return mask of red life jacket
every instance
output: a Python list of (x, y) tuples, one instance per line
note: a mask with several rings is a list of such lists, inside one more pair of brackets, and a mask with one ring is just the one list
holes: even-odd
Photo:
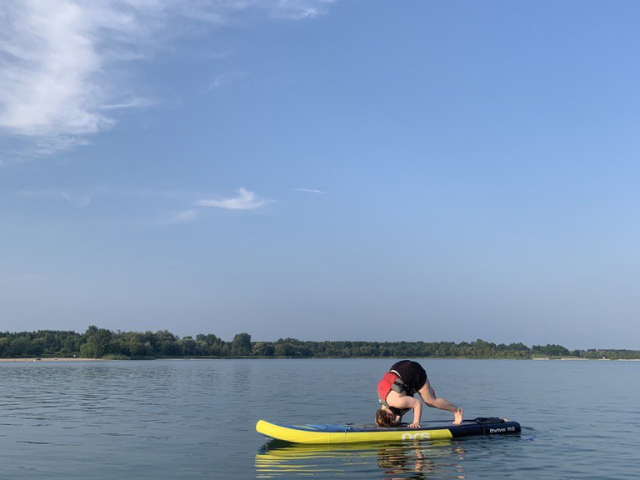
[(404, 383), (398, 375), (392, 372), (387, 372), (379, 382), (377, 386), (379, 397), (379, 403), (390, 409), (395, 415), (402, 416), (410, 410), (410, 408), (406, 409), (401, 409), (389, 406), (386, 400), (386, 398), (391, 390), (409, 395), (411, 394)]

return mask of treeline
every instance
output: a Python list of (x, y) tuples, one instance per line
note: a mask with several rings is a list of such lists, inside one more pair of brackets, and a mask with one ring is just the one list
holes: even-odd
[(254, 342), (248, 333), (236, 334), (231, 342), (225, 341), (212, 334), (180, 337), (166, 330), (155, 332), (130, 332), (114, 331), (91, 326), (82, 334), (72, 331), (43, 330), (32, 332), (0, 332), (0, 358), (72, 357), (137, 359), (207, 357), (302, 357), (307, 358), (350, 357), (406, 357), (461, 358), (510, 358), (515, 359), (573, 357), (589, 359), (640, 359), (640, 350), (609, 350), (595, 349), (571, 351), (560, 345), (535, 345), (530, 348), (522, 343), (496, 344), (478, 339), (473, 342), (399, 342), (303, 341), (291, 338), (281, 339), (275, 342)]

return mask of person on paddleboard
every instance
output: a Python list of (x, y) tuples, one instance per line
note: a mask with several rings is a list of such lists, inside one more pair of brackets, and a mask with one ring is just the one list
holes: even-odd
[(381, 407), (376, 414), (375, 420), (377, 425), (384, 427), (388, 427), (399, 424), (403, 415), (413, 409), (413, 423), (408, 425), (409, 428), (420, 428), (420, 422), (422, 410), (422, 401), (413, 396), (417, 393), (427, 406), (449, 411), (454, 414), (454, 425), (462, 423), (463, 409), (442, 398), (437, 397), (428, 380), (425, 370), (419, 363), (408, 360), (403, 360), (394, 364), (377, 385), (379, 400)]

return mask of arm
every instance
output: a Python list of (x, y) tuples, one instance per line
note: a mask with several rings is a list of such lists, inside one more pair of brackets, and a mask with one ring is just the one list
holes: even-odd
[(418, 400), (412, 397), (410, 397), (411, 399), (415, 401), (413, 408), (413, 416), (414, 414), (413, 423), (409, 424), (409, 428), (420, 428), (420, 423), (422, 408), (422, 403)]
[[(413, 423), (409, 424), (409, 428), (419, 428), (419, 424), (422, 410), (422, 403), (418, 399), (404, 395), (402, 395), (395, 391), (391, 391), (386, 400), (389, 405), (393, 407), (402, 409), (409, 408), (413, 409)], [(400, 420), (397, 417), (396, 423)]]

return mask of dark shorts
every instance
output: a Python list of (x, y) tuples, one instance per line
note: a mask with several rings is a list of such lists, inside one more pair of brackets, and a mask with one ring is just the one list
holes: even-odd
[(427, 375), (425, 370), (419, 363), (408, 360), (403, 360), (393, 365), (390, 369), (390, 371), (395, 372), (399, 375), (401, 379), (410, 391), (411, 394), (414, 394), (422, 388), (427, 383)]

